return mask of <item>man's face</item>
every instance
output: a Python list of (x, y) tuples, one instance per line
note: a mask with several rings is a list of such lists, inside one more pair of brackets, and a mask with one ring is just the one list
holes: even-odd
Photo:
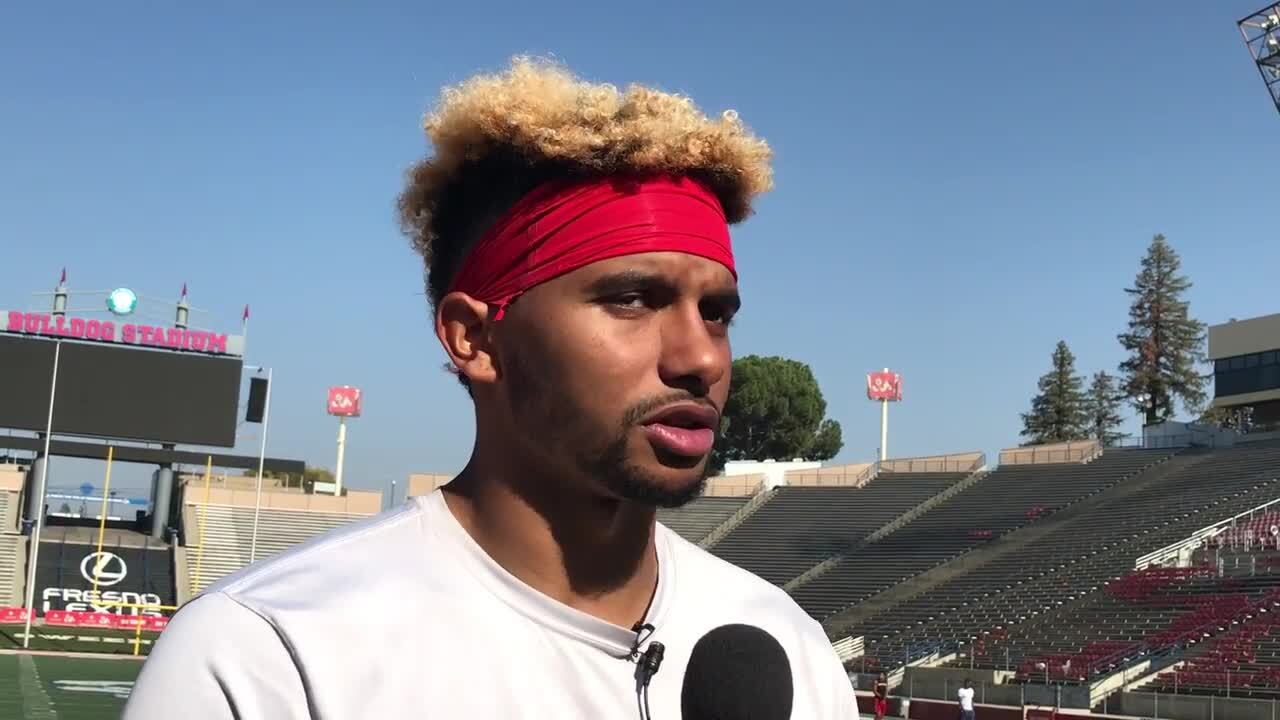
[(720, 263), (683, 253), (666, 252), (632, 255), (598, 262), (531, 289), (511, 305), (497, 333), (499, 378), (496, 388), (505, 401), (513, 428), (524, 448), (551, 471), (588, 492), (660, 506), (678, 506), (697, 496), (705, 480), (709, 453), (729, 391), (731, 367), (728, 325), (739, 304), (734, 276)]

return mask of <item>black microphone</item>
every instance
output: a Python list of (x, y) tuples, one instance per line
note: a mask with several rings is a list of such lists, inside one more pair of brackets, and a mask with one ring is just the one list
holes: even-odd
[(641, 677), (641, 681), (644, 686), (647, 686), (652, 677), (657, 673), (661, 665), (664, 655), (665, 648), (663, 644), (659, 642), (653, 642), (643, 654), (638, 661), (638, 671)]
[(794, 692), (791, 666), (784, 648), (772, 635), (758, 627), (742, 624), (730, 624), (715, 628), (698, 640), (693, 649), (685, 672), (681, 695), (681, 709), (683, 720), (788, 720), (791, 716)]

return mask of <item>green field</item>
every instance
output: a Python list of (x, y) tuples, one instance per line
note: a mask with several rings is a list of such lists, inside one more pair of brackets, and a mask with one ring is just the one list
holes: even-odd
[(142, 664), (140, 660), (127, 657), (109, 658), (20, 654), (8, 652), (0, 655), (0, 718), (23, 718), (27, 720), (101, 720), (118, 718)]
[[(41, 624), (33, 627), (33, 638), (28, 649), (33, 650), (58, 652), (133, 655), (135, 632), (128, 630), (87, 627), (70, 628), (45, 626)], [(0, 650), (22, 649), (23, 626), (0, 626)], [(148, 653), (156, 635), (152, 633), (143, 633), (138, 653), (144, 656)], [(0, 720), (5, 720), (5, 716), (0, 715)]]

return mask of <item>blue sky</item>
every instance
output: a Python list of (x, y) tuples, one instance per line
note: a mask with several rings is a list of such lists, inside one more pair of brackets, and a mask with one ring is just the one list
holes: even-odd
[[(56, 4), (25, 3), (10, 9), (0, 31), (0, 267), (0, 307), (26, 306), (30, 292), (48, 290), (66, 265), (74, 288), (129, 287), (165, 298), (189, 283), (192, 301), (233, 330), (245, 302), (253, 311), (248, 360), (276, 368), (269, 453), (332, 467), (336, 424), (322, 410), (327, 385), (354, 384), (366, 390), (366, 413), (350, 426), (347, 472), (352, 485), (381, 488), (412, 471), (456, 471), (472, 442), (469, 400), (439, 368), (444, 356), (430, 333), (419, 264), (394, 224), (393, 203), (406, 167), (426, 150), (419, 121), (442, 85), (502, 66), (515, 53), (554, 55), (587, 78), (619, 84), (638, 81), (689, 94), (709, 113), (733, 107), (776, 151), (777, 188), (734, 235), (746, 306), (735, 329), (735, 353), (782, 354), (811, 363), (846, 440), (839, 461), (871, 459), (878, 444), (878, 409), (864, 396), (864, 373), (888, 365), (904, 374), (906, 399), (891, 412), (890, 450), (898, 456), (1009, 446), (1057, 339), (1068, 341), (1083, 372), (1115, 368), (1127, 307), (1124, 292), (1153, 233), (1167, 234), (1193, 280), (1192, 313), (1210, 323), (1278, 311), (1274, 280), (1280, 252), (1272, 222), (1280, 122), (1234, 26), (1255, 2), (1090, 2), (1054, 5), (1010, 1), (967, 3), (771, 3), (749, 12), (741, 1), (576, 7), (566, 3), (372, 3), (337, 11), (302, 3)], [(101, 467), (67, 464), (68, 473), (95, 480)]]

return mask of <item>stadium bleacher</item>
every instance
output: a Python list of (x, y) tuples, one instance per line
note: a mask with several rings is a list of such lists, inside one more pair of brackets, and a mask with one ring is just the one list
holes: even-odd
[(1187, 625), (1204, 619), (1214, 629), (1224, 630), (1206, 641), (1197, 643), (1188, 650), (1185, 660), (1171, 670), (1160, 673), (1142, 690), (1180, 694), (1226, 695), (1240, 697), (1280, 699), (1280, 576), (1269, 574), (1215, 583), (1222, 592), (1205, 596), (1189, 615), (1193, 618)]
[(17, 489), (0, 488), (0, 607), (14, 606), (21, 603), (26, 563), (25, 552), (27, 545), (26, 537), (20, 534), (18, 524), (20, 493)]
[[(185, 505), (183, 518), (186, 540), (187, 586), (193, 595), (218, 579), (249, 565), (250, 561), (254, 507), (191, 504)], [(320, 512), (305, 510), (262, 508), (259, 517), (256, 554), (256, 560), (266, 559), (333, 529), (367, 516), (362, 514)], [(205, 548), (201, 554), (201, 537)]]
[(838, 553), (969, 476), (963, 472), (882, 472), (862, 487), (779, 487), (771, 498), (710, 548), (711, 552), (780, 586), (825, 560)]
[(15, 606), (21, 604), (22, 599), (17, 591), (18, 580), (22, 577), (22, 569), (26, 566), (24, 554), (26, 544), (24, 536), (13, 533), (2, 533), (0, 537), (0, 607)]
[(829, 571), (792, 590), (793, 597), (813, 616), (823, 620), (912, 576), (916, 575), (1073, 503), (1111, 487), (1169, 458), (1171, 450), (1125, 450), (1108, 452), (1088, 463), (1001, 466), (967, 489), (880, 540), (850, 552)]
[(732, 516), (750, 500), (749, 496), (727, 497), (706, 496), (697, 499), (679, 508), (660, 508), (657, 512), (657, 520), (684, 538), (696, 544), (701, 541)]
[[(1269, 502), (1276, 495), (1280, 448), (1273, 446), (1243, 447), (1221, 450), (1189, 450), (1179, 455), (1179, 465), (1128, 487), (1117, 487), (1102, 497), (1107, 501), (1063, 522), (1027, 546), (971, 568), (961, 569), (954, 577), (877, 615), (861, 625), (867, 636), (868, 653), (884, 661), (898, 662), (924, 643), (969, 643), (994, 631), (1002, 631), (1101, 591), (1106, 583), (1132, 570), (1135, 558), (1180, 539), (1201, 527)], [(1038, 620), (1037, 632), (1047, 646), (1068, 631), (1078, 632), (1071, 617), (1055, 615)], [(1003, 651), (989, 646), (986, 663), (1002, 663)], [(1025, 655), (1036, 649), (1024, 647), (1019, 650)]]

